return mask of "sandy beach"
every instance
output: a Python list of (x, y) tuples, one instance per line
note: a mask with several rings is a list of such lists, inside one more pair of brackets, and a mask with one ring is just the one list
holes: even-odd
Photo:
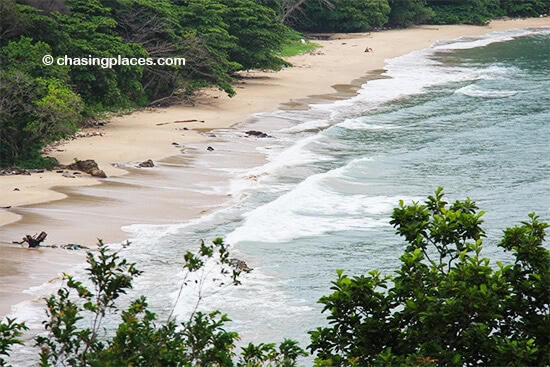
[[(201, 216), (238, 199), (219, 192), (201, 191), (199, 187), (230, 180), (229, 176), (201, 163), (199, 156), (207, 155), (207, 147), (215, 145), (217, 137), (211, 136), (210, 131), (231, 127), (255, 113), (283, 108), (306, 108), (307, 104), (334, 98), (345, 98), (353, 95), (368, 78), (379, 74), (384, 68), (385, 60), (428, 47), (437, 41), (516, 28), (550, 26), (550, 18), (493, 21), (487, 26), (425, 26), (409, 29), (333, 36), (330, 40), (317, 41), (322, 47), (310, 53), (289, 58), (294, 67), (277, 72), (246, 71), (234, 85), (238, 95), (230, 99), (221, 90), (207, 90), (196, 98), (194, 106), (184, 104), (163, 108), (152, 108), (113, 118), (104, 125), (83, 130), (86, 136), (57, 145), (49, 152), (63, 164), (70, 164), (76, 159), (93, 159), (107, 175), (107, 179), (95, 179), (84, 173), (65, 178), (58, 172), (44, 172), (0, 177), (0, 316), (8, 315), (13, 304), (33, 298), (23, 290), (51, 280), (85, 259), (85, 252), (49, 248), (31, 249), (11, 242), (18, 241), (25, 235), (44, 231), (48, 233), (45, 245), (80, 244), (93, 248), (99, 237), (106, 243), (118, 243), (129, 239), (121, 227), (137, 223), (154, 224), (182, 223)], [(263, 157), (215, 151), (218, 166), (224, 166), (224, 159), (238, 160), (251, 167), (262, 163)], [(137, 168), (138, 163), (150, 159), (157, 164), (151, 168)], [(162, 184), (173, 181), (177, 176), (177, 185)], [(369, 47), (373, 52), (364, 52)]]

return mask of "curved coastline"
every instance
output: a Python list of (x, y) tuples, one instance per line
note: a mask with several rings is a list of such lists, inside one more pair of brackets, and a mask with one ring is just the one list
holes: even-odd
[[(22, 249), (10, 243), (24, 235), (46, 230), (49, 234), (48, 243), (81, 243), (89, 245), (99, 236), (108, 243), (119, 242), (126, 239), (122, 226), (139, 222), (164, 223), (188, 221), (222, 205), (228, 198), (221, 195), (205, 195), (201, 202), (197, 197), (174, 200), (171, 190), (161, 190), (150, 182), (163, 177), (161, 170), (122, 169), (113, 167), (110, 163), (134, 163), (149, 159), (165, 161), (176, 155), (189, 144), (197, 146), (210, 144), (211, 139), (202, 132), (234, 126), (254, 113), (316, 102), (320, 96), (344, 90), (343, 98), (353, 93), (353, 88), (342, 87), (351, 80), (384, 67), (384, 60), (428, 47), (437, 40), (480, 35), (494, 31), (533, 26), (550, 26), (550, 19), (535, 19), (496, 21), (486, 27), (464, 26), (424, 27), (366, 34), (358, 38), (346, 38), (320, 42), (324, 47), (311, 54), (296, 57), (289, 60), (296, 66), (278, 73), (251, 73), (236, 86), (238, 96), (231, 100), (217, 91), (209, 91), (197, 99), (197, 107), (175, 106), (165, 109), (139, 111), (131, 115), (114, 118), (112, 122), (100, 129), (104, 135), (70, 141), (54, 154), (61, 163), (69, 163), (76, 157), (83, 159), (95, 159), (110, 177), (99, 186), (97, 180), (89, 178), (66, 179), (53, 172), (22, 177), (0, 177), (1, 206), (11, 206), (22, 218), (15, 221), (13, 215), (7, 220), (2, 215), (2, 235), (0, 241), (0, 313), (4, 315), (10, 312), (11, 305), (30, 297), (23, 290), (51, 279), (74, 263), (83, 261), (83, 254), (69, 254), (64, 251), (34, 250)], [(206, 174), (202, 179), (182, 181), (182, 186), (225, 179), (219, 176)], [(193, 151), (184, 154), (188, 161), (179, 161), (177, 166), (198, 169), (193, 166)], [(166, 205), (155, 209), (151, 204), (156, 202)], [(372, 47), (373, 53), (364, 53), (364, 47)], [(183, 120), (197, 120), (184, 123), (174, 123)], [(182, 195), (193, 195), (192, 189)], [(251, 160), (254, 165), (254, 157), (241, 157)], [(86, 211), (69, 210), (78, 207)]]

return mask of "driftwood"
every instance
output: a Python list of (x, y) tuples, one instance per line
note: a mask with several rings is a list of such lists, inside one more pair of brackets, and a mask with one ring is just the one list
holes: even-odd
[(155, 125), (160, 126), (165, 125), (173, 123), (181, 123), (198, 122), (202, 123), (206, 122), (204, 120), (190, 119), (188, 120), (178, 120), (170, 122), (164, 122), (158, 123)]
[(34, 236), (28, 235), (27, 235), (21, 239), (23, 240), (19, 242), (13, 241), (13, 243), (21, 244), (26, 243), (28, 243), (28, 248), (34, 248), (39, 247), (42, 242), (44, 241), (47, 236), (46, 232), (43, 231), (39, 234), (35, 234)]

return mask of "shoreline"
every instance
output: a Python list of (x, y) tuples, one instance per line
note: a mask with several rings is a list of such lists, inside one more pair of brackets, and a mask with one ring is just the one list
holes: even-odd
[[(324, 46), (311, 53), (290, 58), (294, 66), (276, 73), (264, 72), (243, 73), (244, 78), (235, 82), (237, 96), (231, 99), (219, 91), (210, 89), (196, 99), (196, 107), (186, 106), (142, 110), (129, 115), (116, 117), (104, 126), (83, 130), (102, 134), (73, 140), (56, 148), (52, 153), (62, 164), (72, 163), (73, 159), (95, 159), (108, 176), (104, 181), (88, 177), (66, 178), (52, 171), (28, 176), (0, 176), (0, 206), (12, 208), (0, 210), (0, 224), (2, 231), (0, 242), (0, 315), (9, 314), (12, 305), (33, 297), (22, 292), (32, 286), (40, 285), (85, 259), (84, 251), (71, 252), (47, 249), (25, 249), (10, 242), (44, 230), (49, 233), (45, 243), (76, 243), (93, 246), (98, 235), (108, 244), (128, 240), (122, 226), (135, 223), (162, 224), (187, 222), (223, 206), (231, 198), (218, 194), (201, 194), (193, 190), (194, 185), (215, 185), (229, 178), (196, 165), (196, 157), (217, 140), (204, 134), (209, 131), (235, 126), (255, 113), (288, 108), (303, 108), (320, 100), (351, 97), (369, 77), (384, 68), (385, 60), (426, 48), (438, 40), (453, 39), (462, 36), (477, 36), (496, 31), (518, 28), (550, 26), (550, 18), (493, 21), (487, 26), (424, 26), (415, 28), (367, 33), (360, 36), (316, 42)], [(158, 187), (172, 172), (170, 167), (191, 173), (177, 176), (180, 187)], [(162, 165), (149, 169), (134, 168), (135, 164), (150, 159)], [(236, 157), (254, 166), (261, 157)], [(373, 52), (364, 53), (366, 47), (372, 48)]]

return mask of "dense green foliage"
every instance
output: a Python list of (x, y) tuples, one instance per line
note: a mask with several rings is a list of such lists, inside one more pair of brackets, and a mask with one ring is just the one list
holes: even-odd
[(550, 13), (550, 2), (546, 0), (331, 0), (330, 2), (322, 1), (309, 1), (304, 3), (300, 17), (293, 17), (289, 23), (298, 30), (312, 32), (349, 32), (366, 31), (382, 27), (406, 27), (417, 24), (467, 24), (482, 25), (495, 18), (506, 16), (514, 17), (523, 16), (536, 17), (540, 15)]
[(442, 189), (438, 189), (423, 205), (415, 201), (412, 205), (401, 204), (393, 211), (391, 223), (408, 244), (401, 258), (401, 267), (394, 276), (383, 275), (375, 269), (364, 276), (349, 277), (340, 270), (332, 288), (334, 293), (320, 299), (331, 325), (311, 332), (312, 342), (309, 348), (318, 355), (317, 366), (411, 365), (470, 366), (540, 366), (549, 364), (550, 331), (550, 251), (543, 247), (547, 223), (540, 222), (534, 213), (522, 225), (507, 229), (498, 246), (505, 251), (511, 251), (514, 258), (513, 264), (492, 263), (481, 255), (484, 232), (481, 226), (483, 214), (470, 199), (449, 204), (444, 201)]
[(2, 62), (0, 72), (0, 138), (0, 154), (2, 166), (23, 162), (30, 162), (40, 165), (44, 164), (39, 152), (44, 145), (74, 131), (81, 120), (82, 102), (80, 96), (71, 89), (68, 84), (69, 76), (69, 68), (56, 66), (48, 67), (44, 65), (41, 60), (44, 55), (51, 53), (51, 48), (47, 43), (39, 41), (35, 42), (29, 37), (22, 36), (13, 41), (8, 41), (0, 51)]
[(408, 1), (396, 0), (390, 0), (391, 11), (389, 17), (388, 25), (394, 27), (407, 27), (424, 23), (433, 17), (434, 13), (432, 9), (426, 6), (426, 0), (412, 0)]
[[(450, 204), (445, 201), (441, 188), (424, 203), (401, 204), (393, 211), (391, 223), (406, 242), (405, 253), (400, 257), (401, 267), (392, 275), (383, 275), (375, 269), (365, 275), (350, 277), (340, 270), (332, 288), (333, 293), (320, 299), (328, 316), (329, 326), (312, 331), (309, 349), (316, 354), (315, 366), (502, 366), (541, 366), (550, 364), (550, 251), (544, 247), (547, 224), (533, 214), (521, 225), (506, 229), (498, 246), (512, 255), (509, 263), (493, 263), (481, 256), (484, 232), (481, 226), (483, 212), (469, 199)], [(305, 353), (293, 340), (285, 340), (277, 347), (274, 343), (247, 344), (238, 354), (235, 350), (239, 334), (225, 330), (230, 318), (218, 311), (204, 313), (197, 311), (199, 300), (175, 300), (197, 303), (188, 320), (178, 323), (169, 315), (167, 321), (159, 322), (156, 315), (149, 310), (145, 297), (139, 297), (122, 310), (120, 305), (134, 278), (141, 273), (136, 267), (109, 250), (100, 242), (97, 254), (88, 253), (88, 280), (83, 283), (66, 274), (64, 285), (46, 301), (48, 318), (44, 323), (48, 334), (35, 337), (40, 350), (40, 366), (157, 366), (294, 367)], [(197, 253), (187, 252), (184, 257), (185, 275), (181, 281), (182, 288), (191, 283), (203, 284), (208, 276), (218, 287), (238, 285), (241, 271), (231, 262), (226, 245), (220, 238), (207, 245), (202, 241)], [(25, 324), (8, 319), (0, 323), (0, 366), (8, 365), (4, 358), (14, 344), (22, 344), (20, 337), (26, 328)], [(115, 330), (105, 330), (105, 319), (119, 313), (121, 318)], [(218, 273), (205, 269), (205, 265), (214, 260)]]
[[(60, 0), (51, 2), (3, 0), (0, 5), (0, 85), (2, 98), (0, 102), (0, 167), (16, 165), (26, 167), (41, 166), (45, 164), (38, 153), (44, 145), (73, 133), (85, 118), (92, 116), (99, 111), (135, 108), (177, 93), (191, 94), (199, 88), (212, 85), (220, 87), (230, 95), (236, 94), (231, 86), (232, 74), (237, 70), (255, 68), (278, 70), (288, 64), (276, 54), (281, 48), (287, 29), (278, 19), (275, 11), (252, 0), (225, 1), (220, 0)], [(184, 66), (170, 66), (153, 64), (104, 66), (75, 64), (59, 66), (56, 60), (52, 66), (44, 66), (42, 58), (46, 55), (83, 59), (98, 58), (149, 58), (153, 59), (177, 57), (187, 59)]]
[[(153, 367), (157, 366), (268, 367), (294, 367), (298, 357), (306, 354), (293, 340), (285, 340), (276, 348), (275, 344), (248, 344), (238, 356), (234, 350), (239, 337), (236, 332), (226, 331), (225, 325), (230, 319), (218, 311), (205, 313), (194, 310), (188, 320), (178, 323), (172, 318), (158, 324), (156, 314), (148, 310), (148, 304), (143, 296), (132, 301), (128, 307), (120, 313), (121, 321), (115, 331), (109, 331), (104, 328), (106, 318), (118, 314), (121, 297), (132, 287), (133, 279), (141, 273), (135, 266), (111, 251), (100, 241), (97, 254), (89, 252), (87, 258), (89, 279), (85, 283), (65, 274), (63, 286), (46, 300), (48, 319), (44, 323), (47, 334), (36, 336), (36, 343), (40, 350), (40, 366), (134, 366)], [(208, 245), (202, 242), (197, 253), (187, 252), (184, 257), (187, 274), (183, 280), (182, 287), (194, 276), (198, 276), (201, 283), (210, 275), (219, 287), (226, 285), (238, 285), (241, 271), (232, 265), (226, 246), (220, 238)], [(0, 356), (8, 355), (11, 345), (23, 342), (18, 337), (26, 327), (8, 319), (0, 324)], [(216, 274), (204, 270), (205, 264), (215, 260), (220, 271)], [(0, 365), (4, 366), (7, 362), (0, 357)]]
[(352, 32), (368, 30), (385, 25), (388, 21), (391, 10), (387, 0), (331, 0), (331, 8), (321, 2), (311, 2), (305, 11), (305, 15), (299, 21), (296, 25), (298, 29), (306, 31), (323, 32)]
[[(287, 26), (304, 31), (327, 32), (345, 32), (364, 31), (382, 27), (404, 27), (428, 22), (438, 24), (459, 23), (482, 24), (498, 16), (535, 16), (550, 12), (548, 0), (148, 0), (1, 0), (0, 5), (0, 148), (0, 167), (18, 166), (28, 168), (51, 167), (55, 162), (40, 155), (40, 151), (46, 144), (71, 134), (86, 121), (103, 111), (126, 110), (146, 105), (175, 95), (186, 98), (202, 87), (217, 86), (231, 96), (235, 94), (232, 84), (234, 72), (246, 69), (261, 69), (278, 70), (289, 64), (280, 57), (293, 54), (280, 52), (285, 45), (292, 44), (293, 34)], [(42, 58), (46, 55), (83, 59), (98, 58), (152, 58), (185, 58), (186, 65), (170, 66), (157, 64), (104, 66), (75, 64), (44, 66)]]
[(11, 347), (16, 344), (24, 344), (24, 341), (18, 338), (23, 335), (23, 331), (28, 329), (24, 323), (16, 323), (14, 319), (7, 318), (1, 322), (0, 321), (0, 366), (7, 366), (6, 362), (1, 356), (9, 356), (10, 354)]
[(550, 2), (547, 0), (427, 0), (427, 4), (435, 13), (430, 22), (434, 24), (456, 24), (454, 23), (481, 25), (487, 23), (492, 19), (505, 16), (514, 17), (537, 17), (537, 16), (550, 13)]
[(476, 24), (478, 25), (487, 23), (491, 19), (497, 16), (501, 15), (499, 11), (499, 0), (462, 0), (460, 1), (448, 0), (438, 1), (428, 1), (435, 13), (435, 14), (431, 21), (435, 24), (451, 24), (455, 23)]

